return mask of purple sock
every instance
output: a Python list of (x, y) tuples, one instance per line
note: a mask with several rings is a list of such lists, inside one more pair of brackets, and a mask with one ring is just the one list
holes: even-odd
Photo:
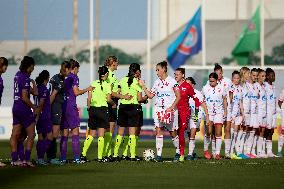
[(31, 150), (27, 150), (26, 148), (25, 153), (25, 159), (26, 161), (30, 161)]
[(17, 154), (20, 160), (23, 161), (25, 160), (25, 156), (24, 149), (23, 141), (19, 141), (21, 142), (18, 142), (17, 147)]
[(45, 152), (46, 154), (48, 150), (50, 150), (51, 145), (52, 141), (53, 140), (46, 139), (45, 142)]
[(45, 149), (45, 145), (44, 140), (38, 140), (37, 145), (36, 146), (38, 159), (44, 159)]
[(17, 151), (15, 152), (11, 152), (11, 156), (12, 162), (14, 162), (18, 160), (18, 156)]
[(61, 156), (61, 160), (66, 160), (67, 152), (67, 146), (68, 138), (64, 136), (61, 137), (60, 146)]
[(72, 143), (73, 153), (74, 159), (79, 159), (80, 157), (80, 144), (79, 135), (73, 135), (72, 138)]

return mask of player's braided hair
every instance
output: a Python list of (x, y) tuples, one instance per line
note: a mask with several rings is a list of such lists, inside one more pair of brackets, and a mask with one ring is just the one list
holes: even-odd
[(133, 82), (134, 76), (137, 71), (140, 71), (140, 65), (137, 63), (132, 63), (129, 68), (128, 76), (128, 80), (127, 84), (128, 82), (128, 87), (130, 87)]
[(106, 74), (108, 73), (108, 68), (106, 66), (103, 66), (99, 67), (98, 73), (99, 75), (99, 79), (101, 87), (101, 90), (103, 90), (103, 88), (102, 84), (103, 80), (102, 77)]
[(21, 61), (20, 68), (19, 66), (20, 71), (26, 72), (29, 67), (36, 64), (35, 63), (35, 62), (33, 58), (28, 56), (24, 56), (23, 60)]

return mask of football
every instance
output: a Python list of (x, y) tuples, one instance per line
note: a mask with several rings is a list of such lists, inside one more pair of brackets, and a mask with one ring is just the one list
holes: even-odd
[(147, 149), (143, 151), (143, 157), (145, 161), (150, 161), (154, 160), (155, 156), (155, 154), (154, 150), (150, 149)]

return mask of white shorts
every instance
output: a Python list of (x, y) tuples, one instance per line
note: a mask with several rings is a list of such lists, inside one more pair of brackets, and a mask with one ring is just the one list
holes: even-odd
[(189, 121), (189, 125), (188, 129), (190, 130), (191, 129), (199, 129), (200, 127), (201, 119), (198, 119), (198, 122), (194, 122), (193, 119), (190, 118)]
[(238, 116), (234, 118), (234, 124), (237, 126), (241, 125), (242, 121), (242, 117), (240, 116)]
[(267, 120), (266, 116), (262, 116), (258, 114), (258, 119), (259, 127), (267, 127)]
[(281, 129), (284, 130), (284, 110), (281, 110)]
[(259, 128), (258, 115), (259, 114), (251, 114), (250, 117), (250, 126), (254, 128)]
[(244, 120), (245, 126), (250, 126), (250, 118), (251, 118), (250, 114), (244, 114)]
[(225, 120), (229, 122), (232, 121), (231, 109), (233, 108), (227, 108), (227, 116)]
[(215, 124), (222, 124), (223, 126), (224, 120), (224, 115), (222, 114), (209, 114), (209, 120), (213, 122)]
[(268, 112), (267, 117), (267, 127), (268, 129), (272, 129), (276, 128), (276, 122), (277, 114), (272, 114), (274, 113), (269, 114)]
[(174, 131), (178, 129), (178, 110), (175, 110), (174, 112), (174, 116), (171, 123), (170, 124), (166, 124), (159, 121), (158, 116), (158, 112), (160, 112), (164, 110), (166, 110), (166, 108), (158, 107), (154, 107), (153, 110), (153, 115), (154, 123), (155, 127), (164, 128), (168, 130), (169, 131)]

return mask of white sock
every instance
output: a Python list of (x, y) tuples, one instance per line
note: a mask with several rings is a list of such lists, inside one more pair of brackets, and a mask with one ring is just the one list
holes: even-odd
[(210, 140), (210, 136), (209, 138), (206, 134), (204, 137), (204, 151), (208, 151), (209, 146), (211, 141)]
[(256, 154), (256, 146), (259, 139), (259, 136), (257, 135), (255, 135), (253, 141), (252, 150), (252, 154)]
[(224, 139), (225, 147), (225, 155), (229, 154), (230, 152), (231, 139)]
[(236, 151), (238, 155), (241, 153), (240, 150), (240, 146), (241, 140), (243, 133), (243, 132), (244, 131), (240, 130), (239, 129), (238, 134), (235, 146)]
[(247, 133), (243, 132), (240, 142), (239, 146), (241, 147), (239, 148), (240, 152), (239, 151), (240, 154), (244, 153), (244, 145), (245, 139), (247, 135)]
[(157, 156), (162, 156), (163, 141), (163, 135), (159, 135), (161, 136), (156, 136), (156, 142)]
[(267, 154), (271, 154), (272, 152), (272, 141), (270, 140), (266, 140), (266, 142)]
[(243, 150), (241, 150), (245, 153), (243, 154), (248, 154), (247, 151), (247, 144), (250, 133), (251, 132), (246, 132), (245, 135), (243, 145)]
[(246, 143), (247, 143), (246, 147), (247, 145), (247, 150), (246, 154), (251, 154), (251, 150), (253, 145), (254, 140), (255, 136), (254, 138), (255, 132), (256, 131), (250, 131), (249, 136)]
[(176, 149), (176, 153), (180, 154), (179, 143), (179, 137), (177, 136), (173, 138), (172, 137), (173, 144)]
[(231, 141), (230, 154), (233, 154), (234, 152), (235, 145), (237, 138), (238, 133), (235, 131), (234, 130)]
[(280, 134), (278, 141), (278, 153), (281, 153), (282, 151), (282, 149), (284, 141), (284, 135)]
[(215, 150), (216, 155), (219, 154), (220, 156), (220, 152), (222, 144), (222, 137), (216, 137), (216, 152)]
[(257, 143), (257, 155), (260, 155), (262, 153), (263, 141), (263, 137), (260, 137), (259, 135)]
[(216, 138), (212, 139), (212, 145), (211, 143), (212, 147), (211, 145), (212, 149), (212, 154), (216, 154)]
[(189, 143), (189, 151), (188, 155), (192, 155), (195, 148), (195, 139), (194, 138), (190, 138)]
[(267, 154), (265, 153), (266, 147), (265, 148), (266, 145), (266, 138), (263, 138), (262, 147), (262, 154)]

